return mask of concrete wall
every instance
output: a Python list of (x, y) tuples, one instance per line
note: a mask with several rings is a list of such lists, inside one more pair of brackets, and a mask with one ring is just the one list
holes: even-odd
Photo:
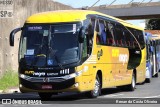
[(58, 3), (59, 2), (54, 2), (51, 0), (13, 0), (14, 2), (14, 14), (13, 18), (6, 18), (0, 19), (0, 77), (2, 76), (4, 72), (8, 69), (12, 69), (16, 71), (17, 71), (18, 67), (18, 48), (20, 33), (16, 35), (15, 41), (15, 45), (14, 47), (10, 47), (9, 44), (9, 35), (12, 29), (23, 26), (24, 23), (26, 18), (31, 15), (35, 13), (47, 11), (72, 9), (72, 7)]

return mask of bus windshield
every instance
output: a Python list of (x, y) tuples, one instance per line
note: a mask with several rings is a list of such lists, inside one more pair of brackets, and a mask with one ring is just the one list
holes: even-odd
[(78, 61), (79, 59), (79, 48), (78, 37), (80, 26), (80, 24), (74, 23), (73, 24), (69, 24), (41, 25), (30, 25), (32, 24), (25, 25), (24, 29), (23, 29), (20, 47), (20, 60), (23, 60), (24, 63), (28, 65), (33, 66), (43, 67), (48, 66), (56, 66), (60, 64), (63, 65), (73, 63)]

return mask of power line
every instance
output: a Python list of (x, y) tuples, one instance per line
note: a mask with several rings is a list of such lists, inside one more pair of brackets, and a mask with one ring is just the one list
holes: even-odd
[(138, 5), (142, 4), (145, 0), (143, 0), (140, 2), (139, 3)]
[(133, 2), (134, 0), (131, 0), (128, 4), (134, 3)]
[(118, 0), (114, 0), (107, 6), (106, 7), (110, 6), (115, 2)]
[(88, 8), (89, 9), (96, 5), (100, 0), (97, 0), (93, 5)]

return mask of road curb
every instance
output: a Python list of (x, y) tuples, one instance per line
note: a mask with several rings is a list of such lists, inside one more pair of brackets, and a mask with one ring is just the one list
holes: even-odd
[(19, 88), (9, 88), (11, 89), (2, 90), (2, 93), (20, 93), (20, 92)]

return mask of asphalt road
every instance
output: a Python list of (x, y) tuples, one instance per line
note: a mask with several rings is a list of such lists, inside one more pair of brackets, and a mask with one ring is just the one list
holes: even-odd
[[(99, 104), (97, 105), (110, 104), (121, 105), (122, 103), (122, 106), (130, 104), (143, 104), (148, 105), (144, 107), (146, 107), (150, 104), (159, 105), (160, 107), (160, 77), (156, 78), (152, 78), (151, 80), (151, 83), (139, 84), (136, 85), (136, 88), (134, 92), (126, 91), (128, 90), (123, 90), (116, 88), (111, 88), (103, 89), (102, 91), (102, 95), (97, 98), (93, 99), (90, 99), (86, 97), (84, 93), (62, 93), (58, 95), (52, 96), (52, 98), (48, 101), (42, 101), (42, 104), (46, 105), (57, 104), (71, 104), (73, 105), (69, 107), (71, 107), (75, 104)], [(27, 100), (37, 100), (39, 101), (40, 99), (37, 93), (14, 93), (12, 94), (0, 94), (0, 100), (1, 102), (3, 98), (4, 99)], [(2, 106), (4, 105), (0, 105), (0, 107)], [(143, 107), (142, 105), (141, 107)]]

